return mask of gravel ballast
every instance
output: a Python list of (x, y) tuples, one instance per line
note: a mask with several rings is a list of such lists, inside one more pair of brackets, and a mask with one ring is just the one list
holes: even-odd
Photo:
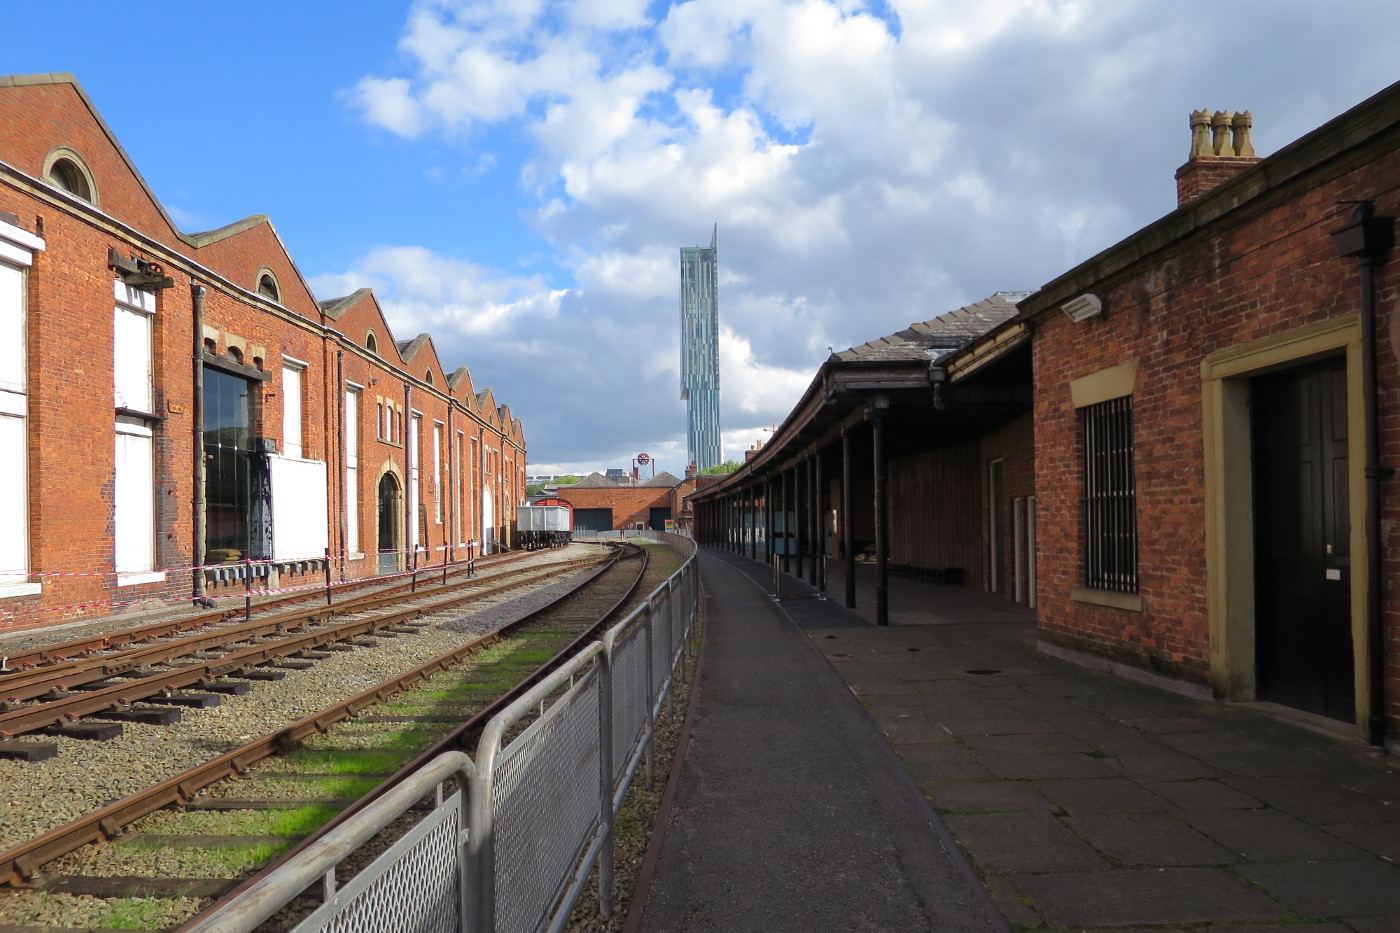
[[(220, 705), (206, 709), (186, 709), (180, 722), (164, 727), (125, 722), (122, 736), (102, 743), (53, 737), (59, 755), (45, 762), (0, 761), (0, 852), (221, 754), (249, 740), (281, 729), (293, 722), (424, 663), (529, 612), (569, 587), (577, 572), (549, 583), (507, 593), (484, 604), (423, 619), (428, 623), (419, 633), (378, 639), (378, 647), (336, 653), (305, 671), (289, 671), (281, 681), (255, 681), (246, 696), (224, 696)], [(550, 563), (601, 551), (595, 546), (574, 544), (565, 550), (543, 551), (521, 563)]]

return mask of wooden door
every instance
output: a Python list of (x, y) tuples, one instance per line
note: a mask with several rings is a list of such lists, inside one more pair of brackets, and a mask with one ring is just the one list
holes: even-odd
[(1351, 632), (1348, 459), (1345, 362), (1341, 358), (1253, 379), (1251, 386), (1255, 546), (1256, 674), (1259, 697), (1348, 722), (1355, 719), (1353, 652)]

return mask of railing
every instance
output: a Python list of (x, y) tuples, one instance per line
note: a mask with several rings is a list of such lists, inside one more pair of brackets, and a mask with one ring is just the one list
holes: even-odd
[[(681, 568), (647, 598), (646, 603), (488, 723), (473, 759), (457, 751), (437, 757), (403, 784), (244, 891), (218, 911), (185, 927), (183, 933), (247, 933), (319, 883), (320, 906), (295, 928), (295, 933), (404, 929), (487, 933), (562, 929), (594, 870), (598, 873), (600, 913), (609, 917), (613, 892), (612, 822), (639, 768), (652, 778), (651, 739), (678, 670), (683, 674), (687, 641), (695, 621), (699, 590), (694, 541), (680, 536), (646, 531), (642, 537), (668, 544), (687, 558)], [(376, 860), (340, 887), (335, 868), (378, 832), (431, 794), (432, 811)]]

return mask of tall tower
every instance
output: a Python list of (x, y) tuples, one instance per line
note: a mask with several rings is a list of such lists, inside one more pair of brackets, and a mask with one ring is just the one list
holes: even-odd
[(709, 247), (684, 247), (680, 249), (681, 294), (681, 398), (688, 403), (688, 460), (701, 470), (722, 463), (719, 418), (719, 360), (717, 282), (717, 223)]

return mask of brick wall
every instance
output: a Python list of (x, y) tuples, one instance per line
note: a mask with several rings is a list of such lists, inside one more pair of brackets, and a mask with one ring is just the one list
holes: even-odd
[[(414, 341), (404, 359), (369, 292), (333, 318), (323, 314), (266, 218), (253, 217), (191, 242), (179, 238), (76, 86), (68, 82), (28, 83), (0, 78), (0, 163), (0, 208), (45, 241), (27, 274), (28, 458), (29, 560), (40, 595), (0, 597), (0, 632), (55, 624), (126, 608), (181, 603), (193, 589), (195, 451), (194, 348), (233, 360), (230, 349), (271, 377), (254, 384), (253, 435), (284, 443), (285, 356), (305, 364), (300, 388), (302, 457), (328, 464), (328, 540), (337, 560), (336, 576), (359, 577), (376, 573), (378, 481), (390, 471), (407, 487), (406, 429), (395, 443), (381, 439), (375, 425), (376, 398), (396, 400), (406, 420), (405, 387), (411, 387), (411, 409), (423, 413), (419, 446), (420, 487), (433, 563), (446, 557), (454, 508), (460, 513), (461, 541), (482, 540), (481, 496), (491, 495), (497, 536), (508, 543), (513, 533), (515, 504), (524, 493), (525, 447), (520, 423), (487, 390), (477, 395), (464, 368), (448, 377), (429, 340)], [(114, 566), (114, 312), (112, 252), (159, 263), (175, 285), (158, 291), (152, 330), (155, 484), (155, 569), (166, 571), (165, 580), (118, 587)], [(358, 425), (360, 547), (366, 558), (341, 561), (344, 468), (341, 416), (345, 380), (363, 386)], [(46, 155), (62, 144), (93, 173), (100, 213), (40, 180)], [(276, 303), (257, 294), (258, 277), (265, 269), (275, 276), (280, 292)], [(434, 482), (433, 423), (442, 422), (442, 481)], [(204, 285), (203, 328), (197, 335), (192, 281)], [(284, 568), (283, 580), (321, 576), (316, 567)], [(464, 436), (455, 495), (452, 438)], [(373, 327), (379, 339), (379, 355), (364, 351), (364, 336)]]
[[(1248, 210), (1237, 211), (1106, 279), (1080, 273), (1074, 287), (1101, 297), (1105, 315), (1077, 324), (1053, 309), (1037, 320), (1034, 359), (1041, 632), (1052, 641), (1089, 649), (1204, 684), (1207, 680), (1211, 646), (1207, 617), (1202, 360), (1213, 352), (1354, 312), (1360, 303), (1356, 261), (1338, 258), (1329, 234), (1347, 221), (1346, 201), (1376, 197), (1378, 214), (1400, 215), (1400, 157), (1393, 129), (1387, 142), (1340, 158), (1287, 191), (1275, 189), (1258, 196)], [(1131, 360), (1138, 364), (1133, 403), (1141, 612), (1073, 601), (1069, 589), (1083, 582), (1081, 497), (1083, 489), (1081, 443), (1070, 393), (1070, 381)], [(1383, 463), (1400, 459), (1400, 362), (1398, 355), (1397, 268), (1393, 262), (1378, 271)], [(1400, 507), (1390, 485), (1385, 494), (1385, 576), (1392, 720), (1400, 713), (1400, 621), (1394, 609)]]

